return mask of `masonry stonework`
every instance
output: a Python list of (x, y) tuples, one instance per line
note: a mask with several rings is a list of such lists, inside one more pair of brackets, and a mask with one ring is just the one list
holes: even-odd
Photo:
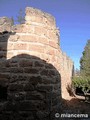
[(47, 13), (45, 13), (40, 10), (28, 7), (26, 9), (25, 24), (23, 24), (12, 26), (11, 31), (6, 30), (4, 30), (9, 32), (3, 32), (0, 35), (0, 91), (6, 94), (0, 96), (0, 119), (3, 120), (7, 120), (7, 118), (10, 120), (43, 120), (41, 119), (48, 120), (55, 120), (55, 113), (60, 113), (61, 111), (61, 99), (69, 95), (66, 88), (69, 82), (71, 84), (71, 80), (73, 68), (73, 63), (71, 59), (64, 53), (62, 51), (60, 48), (59, 41), (59, 33), (57, 28), (56, 27), (55, 21), (54, 17)]

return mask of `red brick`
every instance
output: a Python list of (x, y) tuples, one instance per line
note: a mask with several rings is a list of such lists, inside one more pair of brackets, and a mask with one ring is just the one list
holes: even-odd
[(54, 49), (51, 49), (47, 52), (51, 55), (55, 55), (55, 53)]
[(38, 40), (37, 41), (37, 36), (33, 35), (23, 35), (21, 36), (20, 36), (19, 40), (25, 42), (37, 42)]
[(40, 27), (35, 27), (34, 29), (34, 33), (41, 36), (47, 36), (47, 29), (44, 28), (39, 26)]
[(57, 48), (58, 47), (56, 42), (52, 41), (49, 41), (49, 45), (55, 48)]
[(27, 46), (29, 46), (25, 43), (16, 43), (18, 44), (14, 44), (14, 50), (27, 50)]
[(47, 38), (43, 37), (38, 37), (38, 42), (42, 43), (43, 44), (49, 44), (49, 40)]
[(44, 51), (44, 46), (38, 45), (33, 45), (33, 44), (29, 46), (29, 50), (32, 51), (34, 51), (43, 53)]

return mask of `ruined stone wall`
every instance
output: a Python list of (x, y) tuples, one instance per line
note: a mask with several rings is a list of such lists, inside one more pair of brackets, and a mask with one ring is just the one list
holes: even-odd
[[(55, 20), (52, 16), (39, 10), (27, 7), (26, 9), (25, 24), (17, 25), (13, 26), (11, 32), (0, 35), (0, 86), (3, 86), (2, 92), (5, 87), (6, 92), (7, 92), (5, 96), (0, 96), (1, 100), (2, 101), (6, 101), (1, 104), (0, 103), (0, 108), (2, 112), (1, 119), (4, 120), (8, 116), (10, 120), (12, 120), (12, 118), (16, 119), (18, 118), (23, 120), (25, 117), (25, 120), (43, 120), (41, 119), (50, 120), (55, 120), (55, 114), (56, 112), (60, 113), (61, 108), (61, 94), (62, 92), (62, 97), (68, 93), (66, 89), (68, 82), (72, 82), (71, 81), (73, 65), (72, 59), (71, 61), (61, 50), (59, 44), (59, 35), (58, 31), (56, 27)], [(2, 114), (4, 118), (2, 119)]]
[(68, 90), (68, 86), (71, 86), (71, 80), (73, 75), (74, 69), (74, 64), (72, 60), (66, 55), (67, 54), (62, 52), (62, 56), (63, 62), (62, 60), (63, 66), (61, 72), (61, 86), (62, 94), (62, 98), (66, 99), (70, 96), (70, 92)]
[(10, 18), (4, 17), (0, 17), (0, 32), (10, 31), (9, 32), (11, 31), (11, 27), (13, 23), (13, 22)]

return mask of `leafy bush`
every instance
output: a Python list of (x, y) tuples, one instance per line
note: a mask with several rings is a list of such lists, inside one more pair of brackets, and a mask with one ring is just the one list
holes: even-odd
[(90, 87), (90, 78), (88, 77), (83, 77), (79, 76), (81, 77), (74, 77), (72, 81), (72, 84), (75, 89), (78, 88), (82, 88), (82, 90), (84, 93), (85, 95), (88, 91), (89, 93)]

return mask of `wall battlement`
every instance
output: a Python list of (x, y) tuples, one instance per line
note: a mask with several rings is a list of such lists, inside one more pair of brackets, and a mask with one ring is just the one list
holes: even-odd
[[(55, 22), (55, 18), (52, 16), (39, 10), (33, 8), (27, 7), (26, 9), (25, 24), (23, 24), (12, 26), (11, 32), (6, 33), (2, 33), (0, 36), (0, 86), (6, 87), (7, 91), (6, 97), (0, 96), (1, 102), (4, 98), (5, 100), (5, 104), (0, 104), (1, 106), (0, 107), (4, 108), (6, 108), (2, 110), (4, 114), (3, 116), (7, 116), (5, 115), (12, 116), (8, 119), (12, 120), (13, 117), (17, 117), (23, 120), (24, 118), (23, 114), (25, 114), (26, 118), (26, 120), (28, 119), (33, 120), (37, 120), (35, 119), (42, 120), (43, 118), (46, 120), (51, 120), (49, 119), (55, 120), (55, 113), (57, 112), (59, 113), (61, 109), (61, 98), (69, 95), (66, 89), (68, 83), (72, 82), (71, 81), (73, 67), (73, 63), (71, 59), (65, 54), (64, 54), (60, 48), (59, 43), (59, 35)], [(5, 118), (1, 119), (5, 120)]]

